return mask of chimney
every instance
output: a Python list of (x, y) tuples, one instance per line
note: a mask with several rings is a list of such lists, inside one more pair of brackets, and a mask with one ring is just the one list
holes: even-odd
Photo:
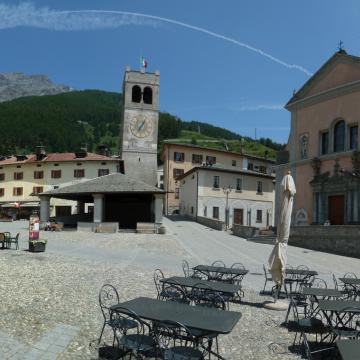
[(88, 144), (85, 143), (81, 144), (80, 149), (81, 150), (76, 151), (75, 153), (75, 157), (78, 158), (83, 158), (87, 157), (87, 145)]
[(36, 160), (39, 161), (43, 160), (46, 156), (45, 147), (41, 145), (37, 146), (36, 147)]
[(97, 148), (97, 152), (99, 155), (108, 156), (110, 155), (109, 150), (107, 146), (103, 144), (99, 144)]

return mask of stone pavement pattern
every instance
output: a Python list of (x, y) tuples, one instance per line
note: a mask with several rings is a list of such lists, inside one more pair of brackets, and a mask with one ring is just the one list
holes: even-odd
[[(293, 336), (280, 326), (285, 314), (263, 310), (261, 303), (268, 298), (258, 295), (263, 285), (262, 264), (266, 262), (272, 246), (251, 243), (225, 233), (215, 231), (189, 221), (172, 221), (165, 219), (168, 235), (112, 234), (98, 234), (67, 231), (41, 234), (49, 239), (45, 253), (35, 254), (24, 251), (27, 247), (27, 222), (0, 223), (0, 231), (21, 232), (20, 250), (0, 250), (0, 272), (5, 275), (0, 283), (1, 302), (0, 307), (0, 359), (95, 359), (94, 354), (89, 347), (89, 343), (98, 337), (103, 322), (98, 303), (98, 291), (103, 283), (112, 283), (118, 290), (122, 301), (139, 296), (156, 296), (152, 276), (155, 268), (161, 268), (166, 275), (181, 274), (181, 261), (185, 258), (192, 264), (209, 263), (221, 258), (225, 263), (242, 262), (251, 272), (244, 279), (245, 293), (244, 304), (232, 305), (231, 310), (243, 312), (243, 316), (231, 334), (220, 337), (219, 341), (222, 354), (229, 359), (298, 359), (296, 355), (287, 352), (287, 346), (293, 341)], [(289, 247), (289, 262), (294, 265), (305, 264), (319, 271), (321, 276), (329, 280), (332, 272), (341, 275), (348, 271), (360, 272), (360, 260)]]

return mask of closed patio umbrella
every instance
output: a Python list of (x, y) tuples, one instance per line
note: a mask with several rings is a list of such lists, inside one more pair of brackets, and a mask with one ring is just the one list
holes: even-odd
[(268, 262), (269, 266), (269, 270), (271, 273), (277, 289), (279, 290), (283, 284), (285, 275), (285, 270), (287, 258), (286, 254), (287, 248), (287, 243), (289, 238), (291, 219), (293, 204), (293, 198), (296, 192), (295, 184), (290, 171), (286, 174), (281, 182), (282, 196), (280, 214), (280, 216), (277, 227), (277, 234), (276, 243), (270, 255)]

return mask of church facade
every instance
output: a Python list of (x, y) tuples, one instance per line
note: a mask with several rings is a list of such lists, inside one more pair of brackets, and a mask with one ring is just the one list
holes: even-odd
[(293, 225), (324, 224), (327, 220), (333, 225), (360, 224), (360, 168), (359, 137), (358, 129), (360, 118), (360, 57), (349, 55), (341, 48), (294, 94), (285, 107), (291, 114), (291, 129), (287, 146), (288, 158), (278, 167), (276, 196), (277, 214), (279, 210), (280, 198), (279, 184), (286, 171), (291, 170), (297, 189), (293, 213)]

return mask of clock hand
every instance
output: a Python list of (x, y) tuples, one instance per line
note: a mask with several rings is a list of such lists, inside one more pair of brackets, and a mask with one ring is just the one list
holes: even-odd
[(145, 121), (145, 119), (140, 125), (138, 128), (138, 130), (142, 130), (143, 126), (144, 128)]

